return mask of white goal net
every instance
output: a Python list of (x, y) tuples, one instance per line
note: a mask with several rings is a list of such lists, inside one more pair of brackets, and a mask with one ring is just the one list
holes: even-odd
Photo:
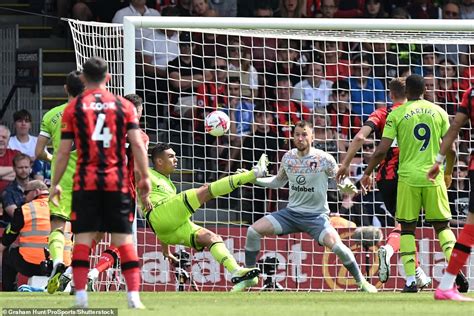
[[(150, 138), (150, 147), (159, 142), (169, 142), (179, 156), (179, 169), (172, 177), (179, 191), (202, 185), (234, 172), (238, 168), (250, 168), (263, 152), (270, 156), (272, 174), (276, 172), (283, 153), (291, 147), (291, 126), (303, 118), (315, 125), (315, 147), (330, 153), (341, 163), (353, 137), (376, 108), (392, 105), (388, 85), (391, 79), (414, 73), (424, 76), (427, 89), (425, 98), (436, 103), (453, 117), (463, 92), (470, 86), (474, 67), (474, 38), (471, 25), (460, 22), (443, 21), (444, 30), (440, 30), (439, 21), (362, 20), (238, 19), (136, 18), (126, 18), (126, 32), (122, 25), (85, 22), (70, 20), (78, 69), (88, 57), (101, 56), (108, 62), (112, 78), (108, 87), (118, 94), (137, 93), (144, 99), (143, 127)], [(355, 283), (336, 256), (304, 233), (262, 239), (261, 262), (266, 262), (260, 288), (309, 291), (355, 289)], [(385, 205), (382, 193), (378, 190), (367, 195), (345, 196), (337, 192), (335, 183), (331, 181), (328, 197), (332, 221), (346, 244), (353, 250), (363, 273), (371, 283), (387, 290), (400, 289), (404, 284), (402, 263), (398, 253), (392, 258), (391, 279), (385, 284), (379, 283), (377, 250), (393, 229), (394, 219)], [(244, 247), (247, 227), (262, 216), (287, 206), (288, 189), (271, 190), (252, 186), (245, 186), (228, 195), (207, 203), (192, 217), (195, 222), (219, 234), (239, 262), (244, 263)], [(140, 218), (137, 231), (138, 249), (142, 261), (143, 290), (176, 290), (175, 268), (169, 266), (152, 231)], [(465, 127), (456, 144), (458, 157), (449, 194), (455, 234), (465, 219), (470, 188), (467, 177), (470, 149), (470, 126)], [(193, 290), (193, 281), (200, 290), (229, 290), (231, 278), (207, 251), (199, 252), (183, 249), (191, 254), (184, 290)], [(445, 261), (432, 228), (421, 216), (416, 233), (419, 263), (436, 286), (444, 270)], [(203, 121), (207, 113), (217, 109), (226, 112), (232, 120), (229, 135), (216, 138), (205, 133)], [(377, 133), (365, 142), (351, 164), (351, 180), (358, 181), (381, 136)], [(383, 235), (380, 241), (371, 235), (361, 239), (356, 227), (379, 227)], [(473, 282), (474, 271), (469, 264), (465, 272)], [(384, 176), (397, 171), (385, 170)]]

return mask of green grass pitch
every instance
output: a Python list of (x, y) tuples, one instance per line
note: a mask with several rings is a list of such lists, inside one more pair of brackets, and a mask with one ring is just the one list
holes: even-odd
[[(427, 316), (474, 315), (474, 302), (459, 302), (437, 301), (433, 300), (433, 292), (423, 292), (415, 294), (389, 293), (370, 294), (353, 292), (327, 292), (323, 293), (315, 292), (311, 293), (301, 292), (257, 292), (243, 293), (203, 292), (199, 293), (193, 292), (147, 292), (141, 293), (143, 303), (147, 306), (147, 310), (142, 311), (128, 310), (126, 303), (126, 294), (122, 292), (96, 292), (89, 295), (90, 308), (119, 308), (118, 315), (191, 316), (245, 316), (249, 315), (262, 316), (307, 316), (320, 315), (329, 316), (386, 315), (407, 316), (418, 315)], [(73, 306), (73, 297), (64, 293), (58, 293), (52, 296), (45, 293), (0, 293), (0, 307), (49, 308), (67, 308)], [(474, 298), (474, 292), (468, 295)]]

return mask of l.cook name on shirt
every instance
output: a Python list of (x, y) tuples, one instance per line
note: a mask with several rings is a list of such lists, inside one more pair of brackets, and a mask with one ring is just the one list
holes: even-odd
[(116, 110), (116, 106), (115, 102), (111, 101), (113, 102), (106, 102), (102, 103), (100, 102), (96, 102), (84, 103), (82, 106), (83, 110), (87, 110), (100, 111), (108, 109), (115, 110)]

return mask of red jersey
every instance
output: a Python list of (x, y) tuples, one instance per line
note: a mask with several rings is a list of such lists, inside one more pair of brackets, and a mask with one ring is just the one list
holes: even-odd
[(353, 138), (357, 134), (361, 127), (362, 123), (360, 115), (355, 114), (351, 114), (350, 111), (343, 112), (339, 112), (332, 107), (328, 107), (328, 113), (330, 117), (330, 122), (332, 127), (336, 128), (337, 132), (347, 138)]
[[(0, 166), (5, 167), (13, 167), (13, 160), (16, 155), (20, 153), (19, 151), (8, 148), (7, 147), (5, 155), (1, 156), (0, 159)], [(11, 181), (1, 180), (0, 181), (0, 194), (1, 194)]]
[(277, 124), (282, 135), (286, 138), (290, 138), (291, 134), (291, 126), (295, 124), (301, 120), (305, 120), (311, 122), (311, 118), (312, 114), (310, 110), (301, 104), (291, 101), (287, 102), (276, 102), (277, 120)]
[[(376, 179), (377, 182), (381, 180), (396, 180), (398, 177), (397, 172), (398, 168), (399, 154), (399, 147), (391, 147), (387, 153), (386, 157), (379, 165), (377, 174)], [(401, 105), (403, 103), (395, 103), (391, 108), (385, 107), (377, 109), (372, 113), (364, 124), (364, 126), (368, 126), (372, 128), (373, 131), (375, 131), (377, 139), (381, 139), (388, 114), (394, 109)]]
[[(137, 195), (136, 188), (135, 169), (135, 165), (133, 155), (133, 153), (130, 145), (128, 146), (127, 147), (127, 160), (128, 160), (127, 164), (129, 176), (128, 178), (129, 180), (129, 189), (132, 200), (135, 200)], [(140, 135), (142, 139), (145, 146), (146, 151), (148, 151), (149, 142), (149, 138), (147, 134), (142, 130), (140, 128)]]
[(78, 156), (74, 181), (73, 191), (83, 190), (88, 191), (120, 191), (126, 194), (129, 190), (128, 181), (128, 172), (126, 162), (126, 135), (128, 130), (139, 128), (136, 111), (132, 103), (121, 97), (115, 95), (106, 90), (96, 89), (86, 91), (71, 101), (65, 109), (62, 119), (62, 139), (73, 139), (76, 147)]
[(454, 115), (457, 111), (457, 106), (459, 103), (460, 96), (462, 92), (463, 88), (457, 82), (453, 82), (450, 88), (445, 90), (436, 90), (435, 95), (436, 104), (440, 105), (450, 115)]
[(345, 79), (349, 78), (349, 61), (340, 59), (336, 64), (326, 64), (325, 67), (325, 79), (335, 82), (339, 79)]
[[(474, 109), (473, 111), (474, 103), (474, 91), (472, 87), (471, 87), (463, 94), (461, 103), (458, 108), (458, 112), (459, 112), (463, 113), (469, 117), (471, 125), (471, 140), (473, 136), (473, 131), (472, 127), (474, 126)], [(474, 170), (474, 153), (471, 149), (471, 152), (469, 166), (469, 170)]]

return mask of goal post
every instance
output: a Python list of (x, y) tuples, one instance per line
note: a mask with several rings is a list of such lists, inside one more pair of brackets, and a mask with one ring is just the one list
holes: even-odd
[[(276, 172), (281, 156), (291, 146), (290, 127), (297, 119), (306, 118), (315, 125), (315, 146), (332, 154), (341, 163), (350, 142), (370, 113), (377, 107), (392, 104), (387, 87), (391, 79), (417, 73), (425, 76), (427, 88), (426, 98), (444, 108), (452, 118), (462, 94), (474, 79), (474, 24), (467, 20), (321, 19), (143, 17), (125, 17), (123, 25), (70, 20), (78, 70), (89, 57), (98, 56), (106, 60), (113, 79), (107, 85), (115, 94), (139, 93), (144, 99), (144, 128), (150, 138), (151, 146), (158, 142), (169, 142), (178, 154), (179, 168), (172, 178), (179, 191), (202, 185), (230, 173), (240, 167), (250, 167), (261, 151), (272, 155), (271, 171)], [(400, 257), (396, 253), (392, 259), (391, 279), (384, 285), (377, 281), (378, 264), (377, 251), (393, 228), (394, 219), (387, 210), (379, 191), (367, 196), (345, 196), (337, 192), (335, 183), (331, 181), (328, 196), (332, 220), (343, 240), (353, 251), (364, 275), (375, 285), (389, 291), (402, 288), (404, 273)], [(267, 285), (277, 282), (290, 291), (355, 290), (355, 284), (341, 263), (329, 249), (324, 249), (306, 233), (262, 238), (261, 260), (274, 268), (274, 274), (266, 274)], [(239, 262), (244, 263), (247, 226), (259, 217), (286, 206), (289, 188), (266, 190), (248, 185), (227, 197), (210, 202), (197, 211), (193, 218), (198, 224), (218, 233)], [(138, 249), (142, 265), (143, 290), (176, 290), (175, 271), (162, 256), (159, 243), (143, 219), (138, 219), (137, 235)], [(467, 169), (470, 146), (469, 128), (465, 127), (457, 141), (458, 158), (453, 179), (454, 187), (450, 189), (450, 205), (457, 221), (462, 222), (467, 209), (469, 190)], [(192, 254), (188, 272), (200, 289), (213, 291), (230, 290), (229, 276), (207, 251), (200, 252), (184, 249)], [(421, 219), (416, 236), (420, 263), (427, 275), (434, 279), (433, 287), (440, 280), (446, 264), (432, 228)], [(204, 114), (210, 108), (227, 111), (234, 126), (226, 137), (214, 138), (206, 134), (202, 126)], [(351, 163), (351, 179), (357, 183), (381, 135), (377, 134), (366, 141)], [(179, 56), (182, 41), (197, 49), (186, 53), (192, 57), (191, 65), (171, 65), (172, 58), (159, 66), (143, 56), (154, 56), (145, 44), (162, 49), (160, 57)], [(380, 226), (383, 237), (372, 235), (368, 238), (352, 226), (352, 221), (360, 227)], [(184, 89), (172, 71), (188, 78)], [(181, 94), (187, 88), (192, 99), (190, 104), (184, 102)], [(469, 268), (465, 273), (474, 283), (474, 272)], [(235, 81), (240, 84), (237, 92), (233, 92)], [(457, 235), (458, 223), (452, 222)], [(360, 87), (359, 81), (371, 87)]]

